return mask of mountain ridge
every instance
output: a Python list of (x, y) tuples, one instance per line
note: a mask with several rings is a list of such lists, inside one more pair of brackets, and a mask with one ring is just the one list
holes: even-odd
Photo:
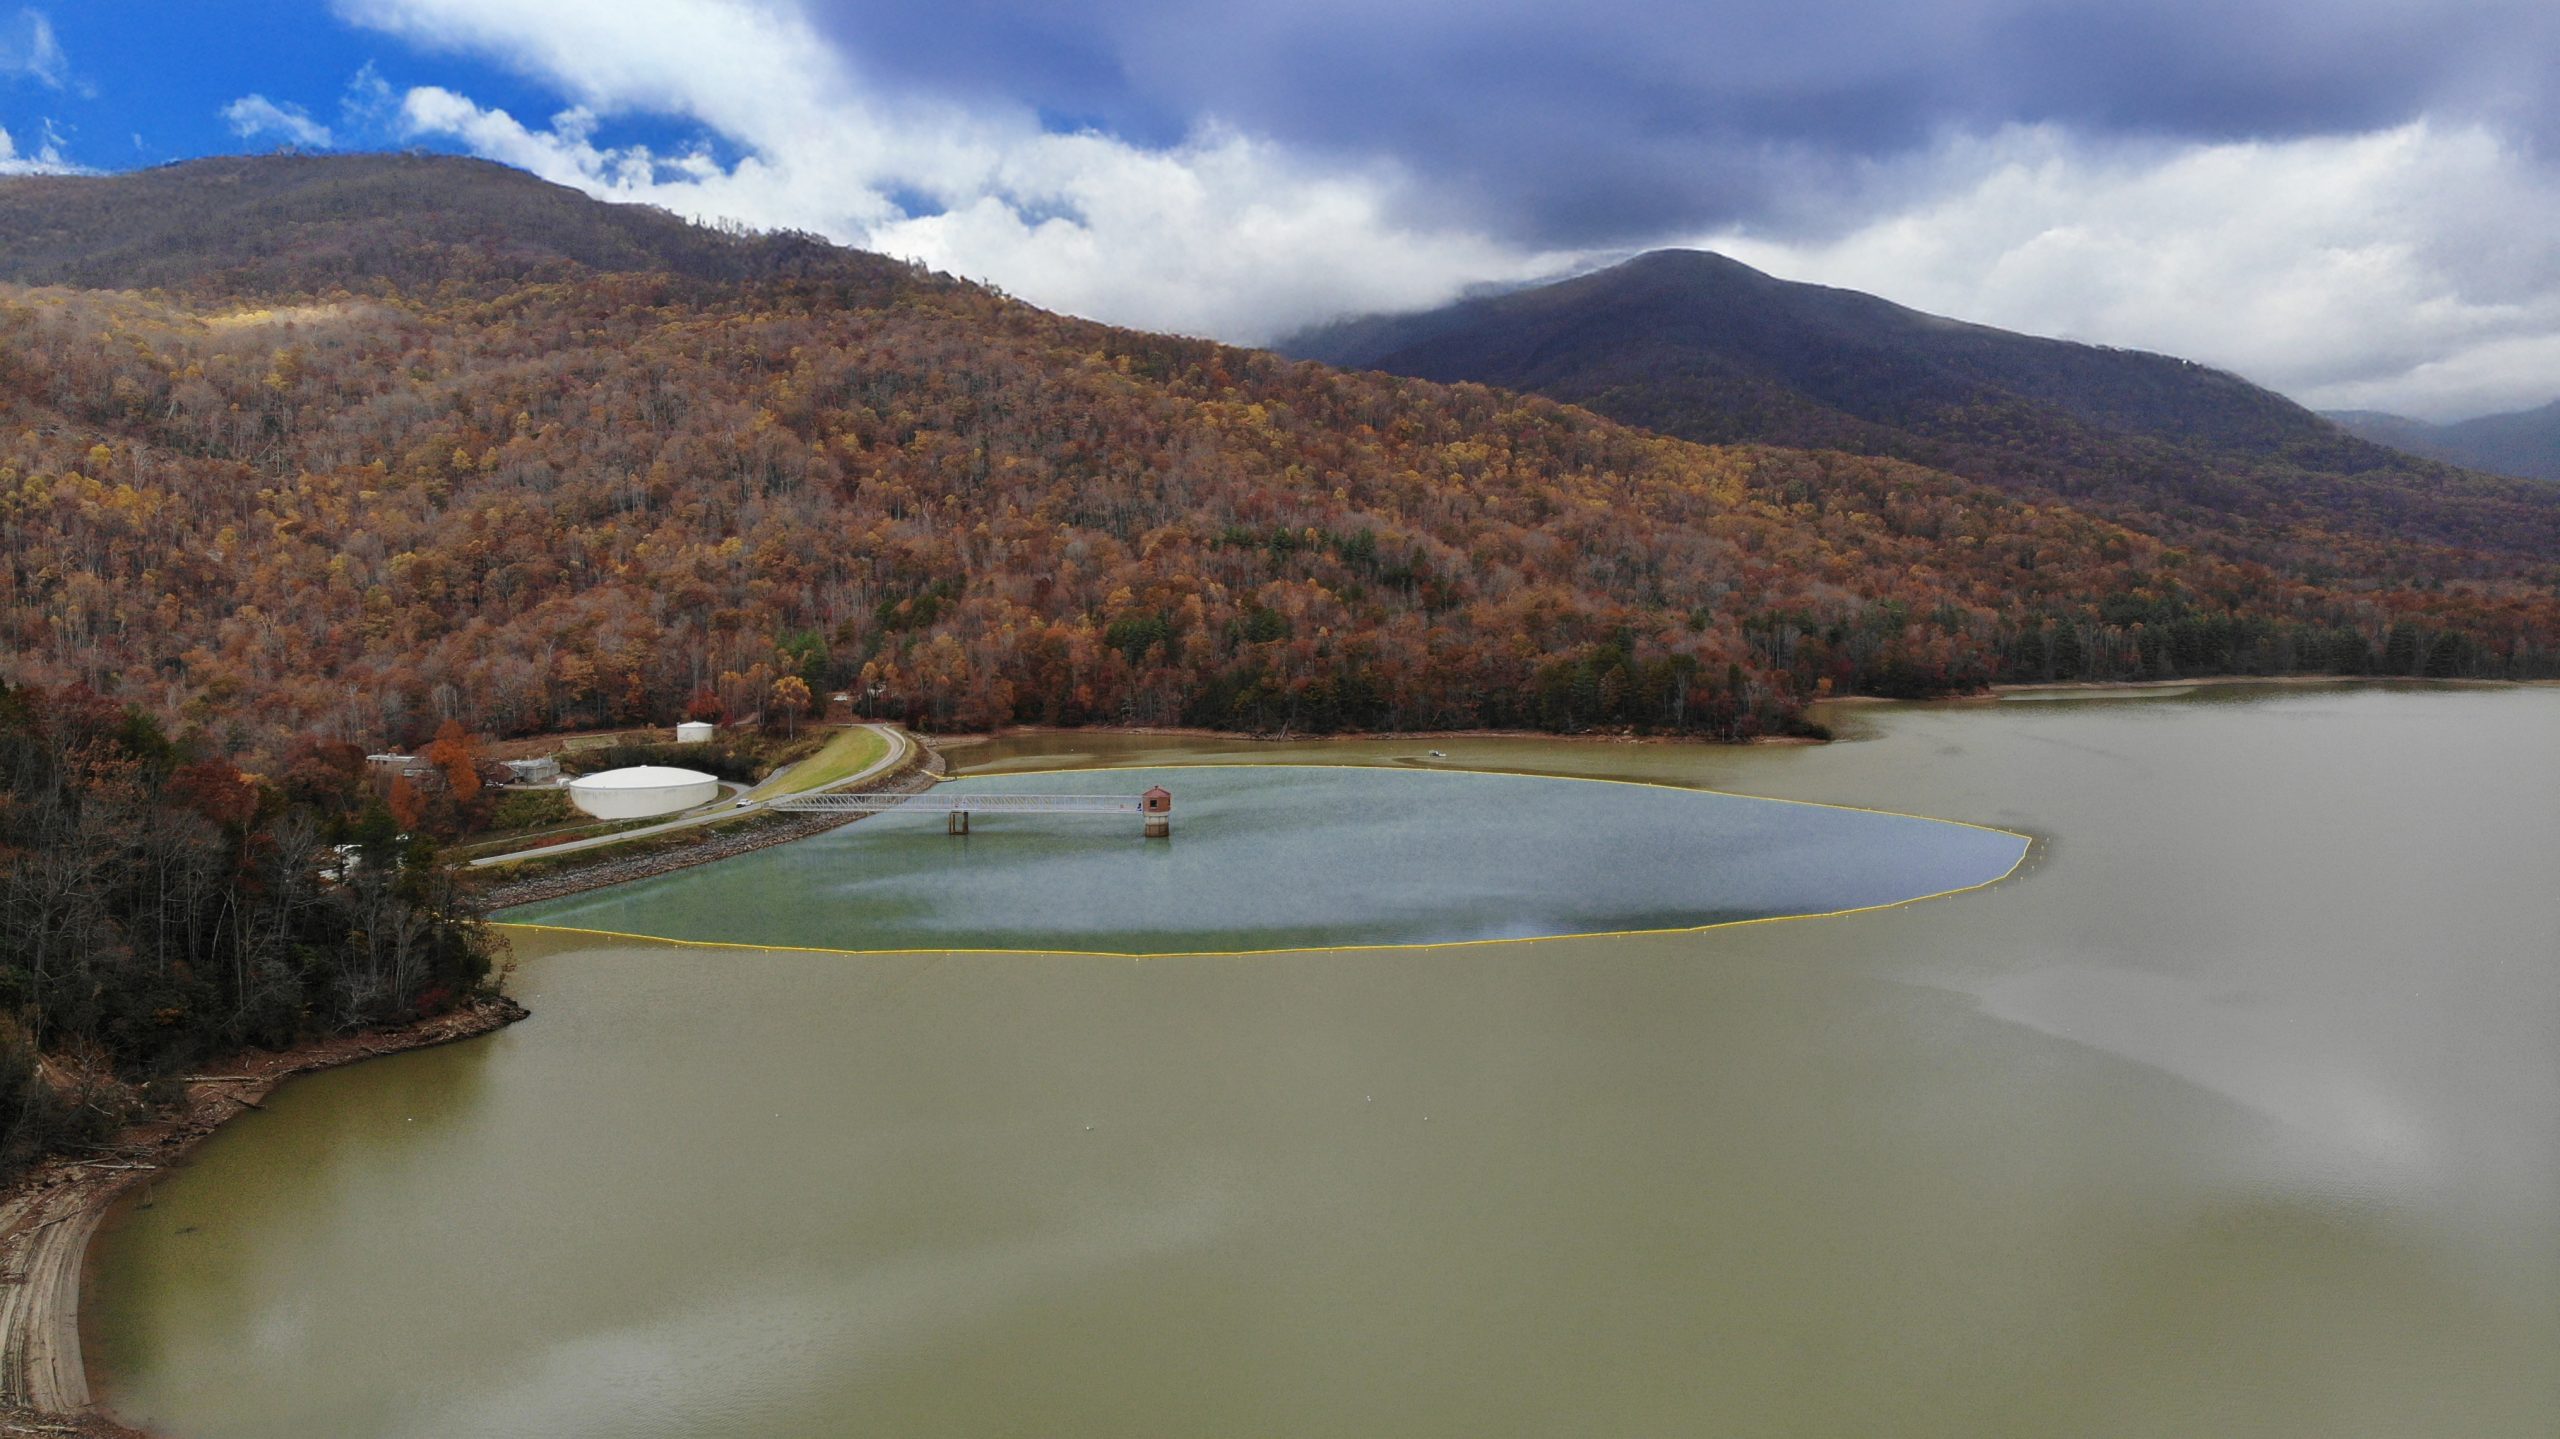
[(820, 271), (882, 272), (913, 267), (794, 232), (763, 233), (701, 225), (652, 206), (602, 203), (581, 192), (493, 161), (428, 153), (284, 154), (188, 160), (112, 176), (46, 174), (0, 177), (0, 279), (21, 284), (185, 292), (212, 295), (342, 288), (423, 290), (441, 285), (510, 287), (580, 274), (658, 272), (693, 282), (736, 282)]
[[(0, 665), (18, 682), (89, 685), (259, 756), (290, 734), (415, 743), (452, 717), (496, 734), (661, 721), (688, 711), (757, 712), (782, 675), (859, 694), (866, 712), (944, 731), (1016, 722), (1190, 724), (1230, 729), (1639, 728), (1741, 738), (1803, 727), (1805, 705), (1829, 693), (1935, 694), (2009, 680), (2310, 671), (2519, 677), (2560, 673), (2560, 603), (2546, 574), (2512, 557), (2356, 532), (2322, 536), (2323, 573), (2233, 541), (2224, 553), (1889, 457), (1671, 439), (1537, 396), (1364, 373), (1048, 314), (984, 288), (807, 239), (724, 234), (455, 160), (285, 157), (71, 181), (0, 181), (0, 234), (44, 237), (7, 261), (45, 285), (0, 284)], [(194, 215), (139, 230), (119, 218), (144, 202)]]
[(2462, 421), (2438, 424), (2380, 411), (2339, 411), (2325, 417), (2366, 439), (2418, 456), (2486, 472), (2546, 481), (2560, 481), (2560, 399), (2549, 404), (2526, 410), (2481, 416)]
[(1710, 443), (1759, 442), (1893, 456), (1997, 485), (2014, 494), (2079, 503), (2169, 538), (2213, 542), (2216, 523), (2248, 529), (2270, 543), (2291, 535), (2294, 563), (2316, 564), (2323, 530), (2345, 527), (2375, 538), (2420, 538), (2545, 562), (2560, 560), (2560, 503), (2517, 482), (2468, 475), (2373, 444), (2238, 376), (2180, 358), (2023, 335), (1910, 309), (1861, 292), (1780, 280), (1720, 254), (1662, 250), (1567, 281), (1414, 315), (1341, 321), (1282, 341), (1284, 353), (1447, 383), (1476, 382), (1544, 394), (1655, 431)]

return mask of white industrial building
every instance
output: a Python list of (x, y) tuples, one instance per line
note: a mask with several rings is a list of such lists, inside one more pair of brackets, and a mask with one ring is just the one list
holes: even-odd
[(717, 726), (710, 722), (686, 721), (678, 724), (675, 731), (676, 741), (685, 744), (709, 742), (716, 737)]
[(614, 820), (652, 817), (680, 812), (711, 802), (720, 793), (718, 780), (708, 773), (663, 766), (635, 766), (600, 772), (570, 780), (568, 787), (573, 804), (596, 818)]

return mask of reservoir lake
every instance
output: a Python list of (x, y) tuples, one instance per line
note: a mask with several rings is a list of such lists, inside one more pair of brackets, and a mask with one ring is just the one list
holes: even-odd
[[(2237, 686), (1831, 710), (1841, 744), (1754, 748), (1491, 739), (1274, 744), (1061, 733), (951, 750), (972, 785), (1125, 790), (1153, 770), (1177, 796), (1171, 842), (1139, 841), (1135, 816), (983, 817), (966, 840), (912, 815), (508, 917), (787, 951), (517, 929), (515, 990), (535, 1017), (487, 1039), (298, 1080), (117, 1214), (93, 1250), (83, 1329), (97, 1388), (119, 1418), (175, 1436), (1543, 1436), (1548, 1435), (2531, 1436), (2560, 1421), (2560, 689)], [(1387, 941), (1435, 946), (1127, 958), (1127, 954)]]
[(890, 812), (815, 838), (662, 877), (506, 911), (507, 922), (688, 941), (863, 951), (951, 948), (1152, 955), (1459, 942), (1686, 928), (1873, 908), (1991, 884), (2025, 859), (2029, 838), (2002, 830), (1903, 815), (1622, 782), (1356, 765), (1185, 765), (1151, 761), (1133, 766), (951, 780), (936, 792), (1135, 797), (1155, 783), (1175, 794), (1174, 839), (1147, 841), (1135, 814), (979, 814), (955, 841), (941, 813)]

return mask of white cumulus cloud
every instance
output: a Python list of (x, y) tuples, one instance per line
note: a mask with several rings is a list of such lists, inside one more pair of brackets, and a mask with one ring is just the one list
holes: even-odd
[[(1054, 134), (1026, 109), (974, 108), (880, 92), (792, 9), (744, 0), (570, 0), (535, 8), (497, 0), (342, 0), (342, 13), (415, 42), (499, 59), (558, 89), (574, 107), (537, 124), (432, 85), (407, 91), (398, 114), (406, 135), (438, 138), (607, 198), (655, 203), (684, 214), (808, 230), (988, 281), (1037, 304), (1125, 324), (1262, 341), (1313, 317), (1439, 303), (1474, 281), (1528, 277), (1554, 271), (1565, 257), (1524, 253), (1463, 231), (1416, 229), (1393, 218), (1399, 177), (1389, 171), (1317, 166), (1207, 120), (1179, 144), (1150, 148), (1098, 133)], [(671, 152), (597, 142), (601, 124), (638, 113), (695, 120), (738, 156), (724, 163), (706, 146)]]
[(61, 154), (59, 140), (48, 125), (44, 138), (32, 154), (21, 153), (9, 131), (0, 128), (0, 176), (39, 174), (83, 174), (82, 168), (67, 161)]
[(1918, 308), (2018, 330), (2175, 353), (2231, 369), (2319, 408), (2391, 408), (2433, 419), (2538, 405), (2560, 396), (2560, 187), (2521, 150), (2486, 128), (2417, 122), (2352, 137), (2166, 147), (2094, 146), (2050, 128), (2019, 129), (1943, 146), (1911, 203), (1836, 238), (1808, 243), (1773, 242), (1726, 232), (1697, 241), (1784, 276), (1874, 291)]
[[(408, 88), (389, 112), (397, 135), (441, 140), (610, 199), (650, 202), (691, 216), (807, 230), (989, 281), (1033, 303), (1118, 323), (1262, 343), (1312, 320), (1438, 304), (1470, 287), (1541, 278), (1599, 257), (1537, 249), (1417, 216), (1420, 179), (1390, 164), (1300, 150), (1202, 115), (1182, 139), (1153, 146), (1098, 132), (1058, 133), (1027, 108), (943, 99), (883, 87), (789, 0), (334, 0), (342, 15), (425, 48), (495, 60), (562, 96), (564, 110), (529, 121), (445, 87)], [(1852, 176), (1834, 230), (1807, 238), (1731, 231), (1627, 240), (1708, 245), (1783, 275), (1862, 288), (1917, 307), (2022, 331), (2166, 351), (2227, 367), (2321, 407), (2390, 407), (2434, 419), (2544, 403), (2560, 393), (2560, 192), (2547, 165), (2485, 123), (2418, 120), (2362, 134), (2243, 143), (2097, 140), (2054, 125), (1953, 133), (1911, 159), (1877, 162)], [(610, 141), (619, 121), (672, 117), (702, 127), (700, 141), (667, 149)]]
[(293, 144), (311, 148), (327, 148), (333, 144), (333, 136), (329, 127), (317, 121), (301, 105), (275, 102), (261, 94), (253, 93), (233, 101), (219, 112), (235, 133), (245, 139), (270, 135), (279, 136)]

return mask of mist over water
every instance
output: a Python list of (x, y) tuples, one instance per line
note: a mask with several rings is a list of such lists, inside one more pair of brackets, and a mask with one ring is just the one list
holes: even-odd
[[(2008, 883), (1923, 905), (1801, 923), (1529, 945), (1226, 958), (787, 954), (536, 936), (520, 945), (530, 1021), (494, 1037), (300, 1081), (220, 1136), (103, 1237), (86, 1306), (93, 1360), (115, 1412), (179, 1436), (1384, 1435), (1704, 1434), (2530, 1436), (2560, 1430), (2560, 886), (2560, 691), (2212, 688), (2180, 697), (1840, 710), (1850, 742), (1813, 750), (1435, 740), (1454, 764), (1635, 778), (1931, 814), (2034, 833), (2046, 841)], [(1064, 735), (957, 752), (974, 769), (1328, 758), (1429, 766), (1423, 743), (1282, 747)]]

